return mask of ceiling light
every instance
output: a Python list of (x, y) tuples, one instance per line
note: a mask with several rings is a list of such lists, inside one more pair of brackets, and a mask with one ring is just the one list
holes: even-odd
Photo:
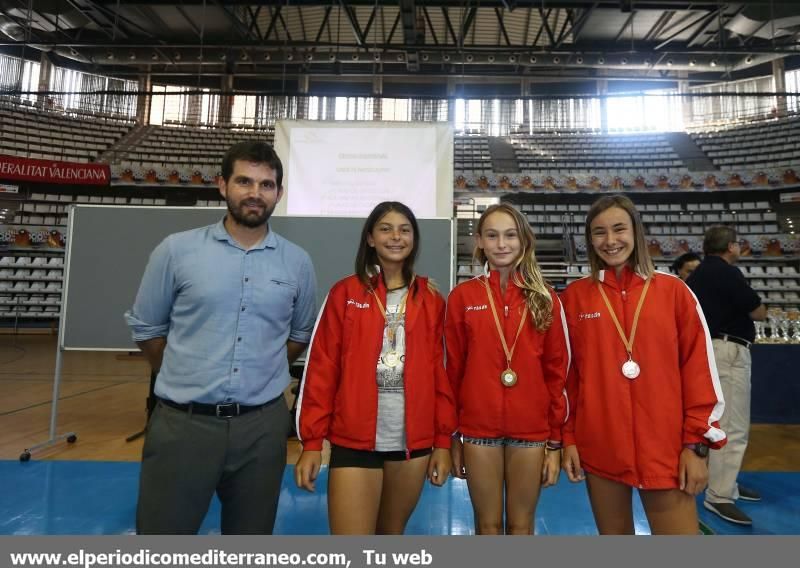
[(622, 59), (621, 57), (620, 63), (623, 65), (627, 65), (628, 63), (628, 59), (624, 57)]
[(351, 60), (356, 61), (360, 60), (359, 59), (359, 55), (358, 53), (355, 53), (351, 54)]
[(710, 62), (710, 66), (712, 67), (716, 67), (718, 64), (717, 60), (716, 59), (712, 59)]
[(426, 53), (422, 55), (422, 60), (427, 62), (428, 61), (429, 61), (430, 56)]
[(554, 56), (552, 62), (557, 65), (560, 64), (561, 61), (559, 56)]
[(467, 54), (465, 58), (466, 62), (470, 63), (474, 60), (474, 56), (471, 54)]
[(111, 60), (113, 60), (115, 57), (114, 53), (109, 51), (106, 55), (106, 59)]
[(530, 63), (534, 64), (538, 61), (537, 60), (536, 56), (532, 55), (531, 55), (529, 60), (530, 62)]
[(698, 62), (694, 59), (690, 59), (689, 61), (689, 65), (692, 67), (695, 67), (697, 63)]
[(271, 59), (271, 55), (269, 52), (265, 52), (263, 57), (265, 61), (270, 61)]
[(517, 59), (518, 58), (514, 55), (510, 55), (508, 58), (509, 63), (516, 63)]
[(404, 59), (405, 57), (403, 53), (398, 53), (396, 57), (397, 61), (400, 62), (404, 61)]
[(308, 53), (305, 55), (305, 59), (308, 63), (309, 62), (313, 61), (313, 55), (312, 53)]
[(599, 57), (597, 60), (597, 62), (599, 65), (603, 65), (605, 63), (605, 59), (603, 57)]
[(289, 61), (293, 61), (294, 59), (294, 53), (291, 52), (286, 55), (286, 60)]
[(745, 63), (748, 64), (748, 65), (753, 63), (753, 57), (751, 56), (747, 56), (746, 60), (745, 58)]
[(134, 61), (137, 59), (137, 56), (135, 52), (131, 52), (128, 57), (129, 60)]
[(373, 53), (373, 60), (377, 62), (379, 62), (381, 59), (381, 54), (377, 52)]
[(335, 62), (336, 60), (336, 54), (332, 53), (328, 56), (330, 62)]
[(451, 58), (449, 54), (445, 54), (443, 55), (442, 56), (442, 61), (445, 62), (449, 62)]
[(151, 54), (151, 60), (156, 61), (159, 59), (159, 55), (155, 52)]
[(672, 59), (668, 59), (666, 62), (667, 66), (671, 66), (675, 63), (674, 62)]
[(646, 66), (651, 66), (652, 62), (649, 58), (643, 61), (643, 64)]
[(581, 64), (583, 64), (584, 60), (582, 56), (578, 56), (576, 59), (576, 63), (580, 65)]
[(494, 63), (495, 61), (495, 56), (493, 55), (489, 55), (487, 58), (488, 63)]

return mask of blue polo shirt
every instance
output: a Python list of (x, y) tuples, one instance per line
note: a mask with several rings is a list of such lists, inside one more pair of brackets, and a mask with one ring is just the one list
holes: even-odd
[(243, 249), (229, 234), (221, 221), (213, 225), (171, 235), (159, 244), (150, 256), (133, 308), (124, 314), (135, 342), (166, 336), (167, 344), (155, 388), (156, 395), (179, 403), (197, 402), (206, 403), (236, 402), (246, 405), (258, 405), (278, 397), (289, 383), (286, 341), (309, 343), (316, 316), (316, 280), (310, 257), (304, 250), (270, 230), (262, 243), (249, 250)]

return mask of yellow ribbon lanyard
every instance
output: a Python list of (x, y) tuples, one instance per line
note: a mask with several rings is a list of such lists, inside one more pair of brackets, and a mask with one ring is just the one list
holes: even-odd
[(522, 329), (526, 319), (528, 310), (524, 309), (516, 335), (511, 349), (509, 350), (495, 305), (493, 299), (493, 295), (488, 283), (487, 280), (481, 280), (486, 290), (490, 305), (494, 318), (497, 330), (506, 356), (508, 369), (511, 369), (511, 361)]
[(632, 360), (633, 347), (637, 328), (640, 314), (652, 277), (649, 277), (646, 281), (635, 312), (630, 339), (627, 338), (621, 325), (604, 291), (602, 283), (598, 283), (598, 288), (605, 304), (615, 325), (619, 335), (626, 349), (629, 360)]
[[(387, 313), (378, 295), (375, 290), (371, 288), (370, 290), (375, 298), (379, 308), (387, 326), (387, 337), (394, 348), (396, 331), (399, 326), (400, 317), (396, 318), (394, 325), (390, 325)], [(415, 279), (415, 275), (411, 281), (406, 292), (401, 299), (398, 311), (398, 316), (402, 316), (405, 314), (407, 301), (412, 285), (413, 286)]]

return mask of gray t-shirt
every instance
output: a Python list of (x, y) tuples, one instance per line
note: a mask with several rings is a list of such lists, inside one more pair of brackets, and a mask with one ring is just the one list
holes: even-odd
[[(404, 401), (404, 385), (403, 381), (405, 354), (405, 314), (399, 314), (400, 304), (408, 289), (404, 287), (387, 293), (386, 307), (387, 323), (384, 330), (381, 354), (377, 362), (376, 378), (378, 385), (378, 406), (376, 436), (376, 451), (401, 451), (406, 449)], [(394, 345), (390, 339), (389, 326), (396, 328)], [(395, 366), (386, 363), (396, 362)]]

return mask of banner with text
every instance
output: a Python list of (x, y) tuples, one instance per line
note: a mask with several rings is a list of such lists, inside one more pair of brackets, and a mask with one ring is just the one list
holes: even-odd
[(108, 164), (81, 163), (34, 159), (5, 155), (0, 155), (0, 180), (6, 181), (11, 180), (58, 184), (109, 185), (110, 172)]

